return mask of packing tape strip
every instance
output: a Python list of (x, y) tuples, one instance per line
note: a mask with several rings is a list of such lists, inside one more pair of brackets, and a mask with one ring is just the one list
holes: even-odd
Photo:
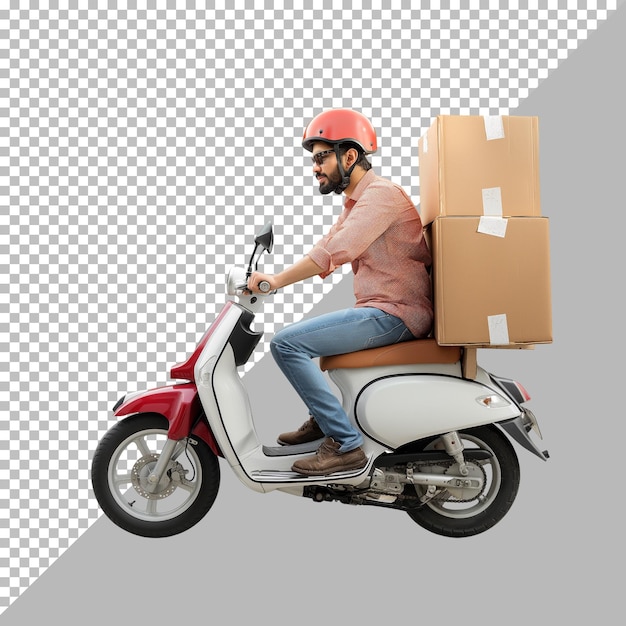
[(484, 123), (486, 135), (488, 141), (496, 139), (501, 139), (505, 137), (504, 127), (503, 120), (501, 116), (483, 116)]
[(488, 316), (488, 323), (490, 342), (491, 345), (509, 345), (509, 337), (507, 319), (506, 314), (500, 314), (498, 315), (494, 315)]
[(482, 191), (483, 215), (493, 216), (497, 216), (501, 217), (503, 213), (502, 206), (501, 187), (495, 187), (493, 188), (483, 188)]
[(485, 234), (502, 238), (506, 237), (506, 232), (508, 221), (506, 218), (494, 216), (481, 216), (479, 220), (477, 231), (478, 232)]

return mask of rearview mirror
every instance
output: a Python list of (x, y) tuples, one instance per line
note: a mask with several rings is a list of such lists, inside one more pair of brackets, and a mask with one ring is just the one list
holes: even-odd
[(255, 237), (255, 243), (262, 248), (268, 252), (272, 252), (273, 242), (273, 230), (272, 223), (268, 222), (264, 227), (260, 233)]

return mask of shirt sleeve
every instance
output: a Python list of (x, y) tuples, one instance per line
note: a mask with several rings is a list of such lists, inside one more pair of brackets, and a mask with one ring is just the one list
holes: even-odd
[(403, 211), (410, 209), (415, 210), (409, 199), (399, 187), (380, 184), (376, 181), (369, 185), (357, 202), (351, 208), (349, 199), (341, 216), (325, 236), (315, 244), (309, 255), (316, 264), (323, 268), (322, 278), (327, 276), (344, 263), (352, 262), (360, 257), (374, 241), (384, 233), (393, 223), (399, 219)]

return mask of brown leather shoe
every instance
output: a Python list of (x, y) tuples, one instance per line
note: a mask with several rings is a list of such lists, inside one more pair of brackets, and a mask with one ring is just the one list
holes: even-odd
[(355, 470), (363, 468), (367, 463), (367, 458), (363, 451), (360, 447), (344, 453), (339, 452), (340, 445), (331, 438), (327, 437), (318, 449), (315, 455), (296, 461), (292, 467), (292, 471), (311, 476), (319, 476), (326, 475), (338, 472), (343, 472)]
[(312, 416), (297, 431), (280, 434), (276, 442), (282, 445), (294, 445), (308, 443), (323, 438), (324, 434)]

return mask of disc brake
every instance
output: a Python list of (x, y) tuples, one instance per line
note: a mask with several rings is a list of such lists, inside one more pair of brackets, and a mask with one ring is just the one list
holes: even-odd
[(185, 479), (187, 471), (177, 462), (172, 463), (170, 468), (164, 473), (163, 477), (159, 483), (153, 490), (149, 483), (148, 479), (160, 455), (154, 453), (146, 455), (137, 461), (134, 465), (131, 472), (131, 482), (136, 492), (142, 497), (149, 500), (157, 500), (169, 497)]

